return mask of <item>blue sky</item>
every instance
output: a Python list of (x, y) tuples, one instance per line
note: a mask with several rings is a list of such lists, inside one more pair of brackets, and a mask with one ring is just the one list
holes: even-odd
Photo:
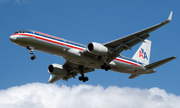
[[(150, 63), (172, 56), (177, 56), (178, 58), (166, 64), (156, 68), (157, 72), (153, 74), (143, 75), (132, 80), (128, 79), (129, 74), (116, 73), (116, 72), (100, 70), (87, 74), (90, 80), (84, 84), (96, 86), (99, 85), (105, 88), (112, 86), (137, 88), (144, 89), (150, 89), (154, 87), (165, 90), (168, 93), (174, 94), (178, 96), (180, 95), (179, 76), (180, 75), (179, 68), (179, 58), (180, 52), (178, 47), (179, 43), (180, 14), (179, 13), (180, 9), (179, 7), (180, 1), (160, 0), (115, 0), (111, 1), (105, 0), (56, 0), (52, 1), (48, 0), (0, 0), (0, 18), (1, 34), (0, 38), (1, 54), (0, 90), (5, 90), (11, 87), (19, 86), (38, 82), (47, 84), (50, 75), (47, 71), (48, 66), (53, 63), (63, 64), (66, 61), (60, 57), (37, 51), (33, 51), (38, 58), (31, 62), (29, 51), (25, 48), (15, 45), (9, 40), (9, 36), (15, 32), (22, 29), (30, 29), (35, 30), (56, 36), (73, 41), (87, 45), (89, 42), (95, 42), (104, 43), (127, 35), (159, 23), (167, 19), (171, 11), (173, 11), (173, 15), (172, 22), (151, 33), (149, 38), (152, 42)], [(68, 82), (61, 80), (56, 83), (58, 85), (65, 85), (68, 87), (77, 86), (84, 83), (79, 81), (77, 76), (76, 79), (70, 79)], [(130, 50), (126, 51), (120, 54), (131, 58), (141, 44), (138, 44)]]

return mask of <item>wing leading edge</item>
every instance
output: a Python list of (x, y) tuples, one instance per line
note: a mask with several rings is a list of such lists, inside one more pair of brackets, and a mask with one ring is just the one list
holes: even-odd
[(111, 49), (113, 49), (112, 53), (108, 56), (106, 60), (107, 60), (108, 63), (115, 59), (118, 55), (119, 57), (119, 53), (120, 53), (124, 50), (131, 49), (131, 47), (132, 47), (140, 42), (144, 41), (144, 40), (150, 36), (149, 33), (165, 25), (171, 21), (172, 17), (172, 15), (173, 11), (172, 10), (167, 20), (162, 22), (158, 24), (145, 29), (135, 33), (129, 35), (118, 39), (110, 42), (104, 43), (103, 45), (110, 48)]

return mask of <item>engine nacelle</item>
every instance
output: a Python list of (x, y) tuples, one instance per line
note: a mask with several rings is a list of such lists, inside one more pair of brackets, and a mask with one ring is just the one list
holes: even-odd
[(63, 68), (63, 66), (58, 64), (52, 64), (48, 66), (48, 72), (53, 75), (66, 76), (68, 73), (67, 69)]
[(93, 42), (91, 43), (89, 43), (87, 47), (89, 52), (96, 55), (106, 55), (110, 54), (110, 50), (105, 46), (99, 43)]

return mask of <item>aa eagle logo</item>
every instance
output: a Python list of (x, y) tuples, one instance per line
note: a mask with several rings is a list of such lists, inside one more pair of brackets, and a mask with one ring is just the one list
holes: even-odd
[(143, 59), (147, 59), (148, 60), (147, 54), (146, 53), (142, 47), (140, 51), (139, 49), (139, 57), (141, 58), (142, 56)]

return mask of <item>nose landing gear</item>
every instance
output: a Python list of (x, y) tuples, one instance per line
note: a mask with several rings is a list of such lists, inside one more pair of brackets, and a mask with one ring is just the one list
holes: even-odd
[(33, 55), (31, 56), (31, 60), (33, 60), (37, 57), (34, 55)]
[(29, 50), (30, 50), (30, 54), (33, 56), (29, 57), (32, 59), (30, 60), (34, 60), (36, 57), (34, 54), (33, 50), (34, 48), (29, 46), (25, 47)]

